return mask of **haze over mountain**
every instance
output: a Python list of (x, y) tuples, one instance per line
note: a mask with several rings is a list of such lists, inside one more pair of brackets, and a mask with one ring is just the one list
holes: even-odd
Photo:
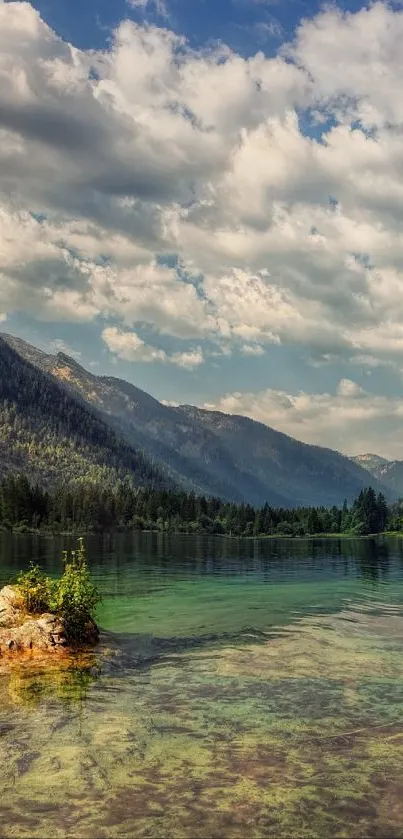
[[(231, 501), (245, 501), (257, 505), (267, 503), (277, 506), (341, 504), (344, 499), (351, 500), (368, 484), (368, 475), (360, 465), (332, 450), (305, 444), (267, 426), (243, 416), (231, 415), (184, 405), (176, 407), (167, 406), (133, 385), (120, 379), (94, 375), (64, 353), (48, 354), (15, 337), (3, 335), (1, 345), (12, 349), (14, 358), (19, 357), (23, 365), (34, 365), (46, 379), (55, 382), (72, 401), (99, 418), (103, 428), (105, 423), (137, 451), (145, 451), (145, 463), (149, 457), (159, 463), (162, 473), (169, 474), (178, 485), (199, 493), (218, 495)], [(377, 478), (372, 481), (377, 490), (385, 489)]]

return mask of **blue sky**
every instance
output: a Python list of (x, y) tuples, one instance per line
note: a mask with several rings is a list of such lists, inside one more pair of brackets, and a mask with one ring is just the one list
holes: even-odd
[[(237, 52), (246, 56), (255, 54), (257, 50), (262, 50), (268, 55), (273, 54), (282, 42), (291, 38), (301, 18), (313, 18), (324, 4), (305, 0), (291, 0), (284, 2), (277, 0), (211, 0), (170, 0), (160, 5), (152, 2), (132, 6), (124, 0), (75, 0), (42, 0), (33, 4), (49, 24), (64, 38), (85, 49), (107, 47), (111, 34), (122, 19), (128, 18), (140, 23), (147, 21), (159, 26), (165, 26), (186, 37), (193, 47), (198, 48), (213, 40), (221, 40)], [(364, 5), (359, 2), (344, 2), (338, 4), (339, 8), (355, 12)]]
[(52, 352), (62, 348), (96, 373), (121, 376), (165, 401), (186, 402), (250, 415), (300, 439), (354, 453), (368, 450), (403, 459), (402, 407), (403, 341), (403, 241), (401, 231), (403, 199), (403, 106), (401, 102), (403, 14), (398, 5), (349, 3), (326, 6), (317, 3), (256, 0), (113, 0), (41, 0), (31, 3), (0, 0), (0, 308), (2, 328)]
[[(50, 25), (64, 38), (83, 48), (105, 48), (113, 30), (121, 20), (128, 17), (140, 23), (146, 20), (160, 26), (168, 26), (176, 32), (184, 35), (194, 47), (204, 46), (208, 41), (220, 39), (244, 55), (254, 54), (257, 48), (270, 53), (283, 38), (281, 32), (290, 35), (299, 19), (316, 11), (319, 5), (298, 1), (286, 3), (255, 2), (248, 0), (222, 0), (218, 3), (211, 0), (173, 0), (163, 5), (164, 13), (155, 2), (144, 6), (132, 7), (124, 0), (89, 0), (85, 4), (77, 0), (72, 0), (68, 3), (63, 0), (43, 0), (34, 4)], [(273, 34), (270, 38), (270, 30), (263, 25), (272, 27)]]

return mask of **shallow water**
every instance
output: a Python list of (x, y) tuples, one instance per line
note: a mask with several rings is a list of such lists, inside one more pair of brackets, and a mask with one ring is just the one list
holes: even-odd
[[(146, 535), (87, 540), (88, 557), (105, 599), (98, 613), (103, 638), (96, 652), (49, 665), (17, 661), (10, 670), (0, 666), (0, 835), (6, 837), (202, 837), (403, 837), (403, 540), (246, 541)], [(54, 539), (0, 538), (0, 582), (9, 581), (33, 556), (51, 573), (59, 573), (61, 544)]]

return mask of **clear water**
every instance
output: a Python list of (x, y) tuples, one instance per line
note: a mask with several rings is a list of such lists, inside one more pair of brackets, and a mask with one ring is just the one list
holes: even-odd
[[(403, 837), (403, 540), (246, 541), (146, 535), (87, 540), (88, 557), (104, 598), (98, 617), (103, 639), (95, 652), (52, 662), (15, 660), (11, 667), (0, 660), (0, 836), (5, 837), (189, 837), (252, 837)], [(53, 574), (60, 570), (61, 543), (50, 538), (0, 537), (0, 583), (8, 582), (35, 557)]]

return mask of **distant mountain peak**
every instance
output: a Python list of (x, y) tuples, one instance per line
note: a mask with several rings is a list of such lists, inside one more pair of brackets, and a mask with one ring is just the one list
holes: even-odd
[(381, 460), (387, 462), (389, 460), (385, 458), (374, 453), (364, 453), (355, 456), (356, 459), (363, 459), (361, 460), (368, 459), (374, 459)]
[(374, 468), (388, 463), (392, 461), (376, 454), (370, 453), (365, 453), (360, 455), (352, 456), (350, 459), (354, 462), (361, 465), (364, 468)]
[(378, 455), (368, 454), (364, 454), (351, 459), (356, 463), (368, 471), (370, 475), (380, 482), (390, 491), (400, 498), (403, 498), (403, 461), (399, 460), (389, 460)]
[(77, 360), (63, 351), (58, 351), (56, 354), (56, 359), (61, 362), (64, 363), (74, 366), (78, 365), (78, 364)]
[(87, 378), (91, 375), (79, 362), (78, 360), (69, 355), (62, 351), (58, 351), (54, 358), (55, 362), (55, 366), (69, 369), (83, 375)]

